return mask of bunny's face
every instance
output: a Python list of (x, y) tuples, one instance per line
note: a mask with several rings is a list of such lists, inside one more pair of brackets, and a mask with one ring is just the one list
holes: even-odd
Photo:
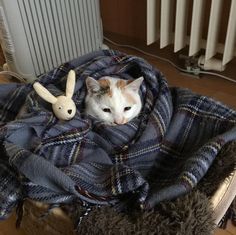
[(44, 87), (38, 82), (34, 82), (33, 86), (37, 94), (43, 99), (52, 104), (52, 108), (55, 115), (58, 119), (63, 120), (69, 120), (73, 118), (76, 112), (76, 106), (72, 98), (75, 86), (76, 75), (74, 70), (70, 70), (70, 71), (67, 78), (66, 89), (65, 96), (62, 96), (56, 97), (52, 94)]
[(58, 97), (57, 98), (57, 102), (52, 105), (52, 108), (54, 113), (58, 119), (65, 120), (69, 120), (73, 118), (76, 112), (76, 108), (75, 104), (71, 98), (64, 96), (60, 96)]

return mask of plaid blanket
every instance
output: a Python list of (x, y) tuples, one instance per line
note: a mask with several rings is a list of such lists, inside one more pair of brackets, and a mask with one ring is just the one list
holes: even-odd
[[(31, 84), (9, 84), (0, 86), (0, 136), (1, 140), (0, 187), (0, 218), (4, 218), (16, 205), (19, 200), (26, 197), (47, 203), (68, 203), (78, 199), (84, 203), (99, 205), (109, 204), (118, 206), (124, 209), (132, 204), (140, 206), (145, 209), (152, 208), (161, 201), (175, 198), (192, 190), (206, 173), (220, 150), (225, 143), (236, 139), (236, 112), (218, 102), (204, 96), (195, 94), (186, 89), (176, 88), (170, 88), (161, 72), (141, 58), (110, 50), (105, 50), (88, 54), (65, 64), (41, 77), (39, 81), (56, 96), (62, 94), (65, 90), (65, 82), (66, 76), (70, 69), (75, 69), (77, 80), (73, 98), (77, 107), (77, 112), (75, 118), (69, 121), (59, 121), (52, 113), (51, 105), (42, 100), (34, 91)], [(84, 114), (84, 100), (86, 93), (85, 80), (88, 75), (97, 79), (106, 75), (112, 75), (126, 79), (131, 79), (143, 76), (144, 80), (140, 92), (144, 106), (139, 116), (125, 125), (109, 126)]]

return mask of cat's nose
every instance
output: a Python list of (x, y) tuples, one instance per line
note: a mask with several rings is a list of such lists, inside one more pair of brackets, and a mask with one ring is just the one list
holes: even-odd
[(122, 117), (124, 118), (119, 118), (114, 120), (114, 123), (119, 125), (124, 124), (127, 122), (126, 118)]
[(72, 109), (69, 109), (68, 112), (70, 115), (72, 113)]

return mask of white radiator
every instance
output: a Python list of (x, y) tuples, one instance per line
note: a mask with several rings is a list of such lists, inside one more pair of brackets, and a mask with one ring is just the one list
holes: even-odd
[[(195, 56), (201, 49), (205, 49), (205, 53), (203, 62), (206, 66), (211, 64), (211, 61), (216, 60), (212, 58), (218, 53), (222, 53), (222, 58), (219, 66), (224, 67), (228, 62), (232, 60), (235, 55), (236, 29), (236, 0), (231, 0), (230, 10), (228, 16), (227, 30), (226, 33), (224, 43), (219, 43), (220, 23), (223, 17), (227, 17), (222, 14), (222, 8), (224, 7), (225, 1), (221, 0), (211, 0), (209, 12), (209, 22), (206, 22), (204, 18), (204, 13), (206, 10), (206, 0), (147, 0), (147, 43), (148, 45), (160, 39), (160, 49), (170, 44), (174, 44), (174, 52), (177, 52), (182, 49), (187, 45), (189, 45), (189, 49), (188, 56)], [(208, 24), (208, 29), (207, 38), (203, 39), (202, 34), (203, 24)], [(190, 22), (191, 26), (190, 33), (187, 35), (187, 23)], [(189, 15), (190, 3), (192, 1), (192, 11)]]
[(56, 67), (62, 63), (89, 52), (102, 48), (102, 34), (100, 14), (99, 4), (99, 0), (9, 0), (0, 0), (0, 36), (1, 44), (9, 70), (16, 72), (20, 74), (29, 81), (33, 80), (38, 76)]

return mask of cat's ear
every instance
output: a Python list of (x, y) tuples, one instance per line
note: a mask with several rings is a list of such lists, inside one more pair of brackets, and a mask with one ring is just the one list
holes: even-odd
[(144, 79), (143, 77), (140, 77), (136, 79), (126, 85), (125, 88), (130, 89), (136, 92), (138, 92), (141, 85)]
[(91, 77), (87, 77), (86, 80), (86, 84), (88, 92), (94, 93), (92, 92), (98, 92), (100, 90), (100, 86), (99, 82), (95, 80), (95, 79)]

